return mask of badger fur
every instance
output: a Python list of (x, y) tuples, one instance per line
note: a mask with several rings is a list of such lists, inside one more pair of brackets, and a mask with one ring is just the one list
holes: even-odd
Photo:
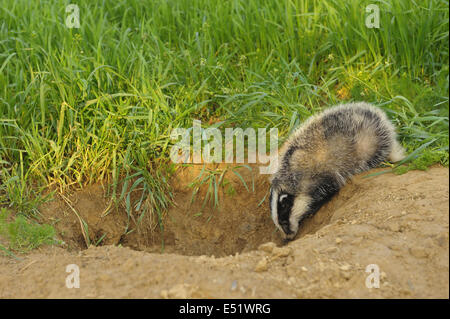
[(368, 103), (360, 102), (339, 105), (332, 107), (317, 115), (310, 118), (293, 133), (284, 144), (279, 153), (279, 167), (271, 177), (270, 200), (271, 217), (286, 239), (293, 239), (297, 233), (299, 225), (304, 218), (313, 214), (325, 203), (333, 197), (351, 176), (377, 166), (383, 161), (388, 160), (396, 162), (404, 158), (404, 150), (397, 140), (394, 127), (382, 110)]

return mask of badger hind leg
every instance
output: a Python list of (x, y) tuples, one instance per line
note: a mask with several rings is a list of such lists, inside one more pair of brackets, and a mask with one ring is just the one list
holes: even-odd
[(405, 158), (405, 151), (404, 149), (399, 142), (395, 139), (393, 139), (391, 151), (389, 155), (388, 156), (388, 160), (392, 162), (398, 162)]

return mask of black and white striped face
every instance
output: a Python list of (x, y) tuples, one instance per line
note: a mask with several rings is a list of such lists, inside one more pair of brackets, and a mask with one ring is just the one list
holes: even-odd
[(303, 196), (299, 195), (296, 196), (275, 188), (271, 188), (269, 201), (270, 200), (271, 217), (275, 224), (286, 239), (293, 239), (297, 233), (300, 219), (304, 215), (308, 208), (308, 204), (309, 200)]
[(285, 238), (290, 240), (294, 238), (298, 231), (299, 225), (304, 218), (312, 215), (316, 212), (337, 193), (340, 187), (337, 179), (329, 174), (323, 174), (315, 177), (315, 180), (307, 179), (303, 180), (300, 192), (294, 195), (283, 190), (288, 188), (287, 183), (281, 183), (279, 179), (274, 180), (270, 189), (270, 206), (272, 219)]

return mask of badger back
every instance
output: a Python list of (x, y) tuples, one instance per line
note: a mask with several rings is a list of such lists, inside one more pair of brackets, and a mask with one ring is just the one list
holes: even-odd
[(379, 109), (367, 103), (353, 103), (333, 107), (316, 116), (312, 117), (306, 122), (286, 141), (280, 153), (281, 160), (280, 175), (291, 175), (301, 171), (303, 175), (320, 175), (324, 173), (335, 175), (342, 184), (350, 176), (377, 166), (388, 157), (392, 150), (396, 137), (394, 127), (383, 112)]

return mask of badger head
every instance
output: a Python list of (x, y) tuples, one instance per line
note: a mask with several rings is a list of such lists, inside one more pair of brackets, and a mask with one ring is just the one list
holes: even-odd
[(271, 181), (270, 196), (269, 200), (270, 204), (271, 216), (273, 221), (285, 239), (293, 239), (297, 233), (301, 219), (308, 213), (308, 209), (311, 202), (310, 196), (306, 193), (299, 191), (295, 184), (293, 186), (292, 182), (283, 183), (283, 181), (276, 177)]
[(288, 240), (293, 240), (298, 231), (300, 224), (304, 218), (313, 214), (339, 190), (339, 184), (336, 179), (328, 174), (310, 175), (305, 175), (298, 173), (289, 172), (288, 174), (279, 171), (272, 177), (270, 191), (270, 207), (272, 220), (280, 231), (283, 237)]

